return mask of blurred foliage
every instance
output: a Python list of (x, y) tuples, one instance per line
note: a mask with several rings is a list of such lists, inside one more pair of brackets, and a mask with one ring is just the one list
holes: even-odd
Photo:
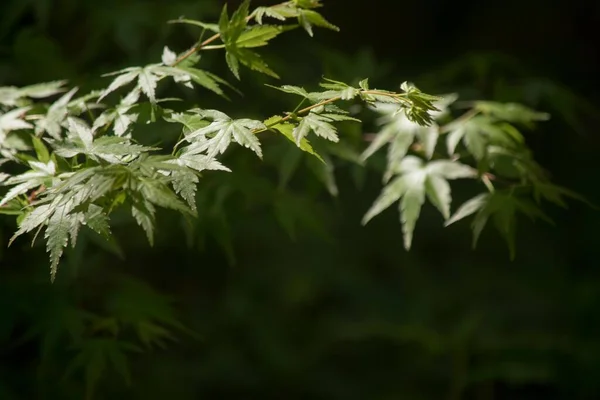
[[(106, 243), (93, 233), (83, 231), (76, 248), (67, 250), (63, 272), (53, 286), (48, 283), (45, 248), (21, 243), (0, 250), (0, 399), (81, 399), (86, 392), (87, 398), (180, 399), (214, 398), (417, 399), (596, 399), (600, 372), (600, 288), (596, 231), (600, 217), (584, 206), (576, 205), (568, 212), (548, 209), (558, 228), (524, 223), (519, 227), (518, 260), (509, 263), (497, 233), (483, 234), (478, 252), (469, 251), (468, 225), (439, 230), (440, 219), (432, 207), (425, 208), (417, 231), (423, 233), (409, 254), (403, 250), (396, 217), (378, 218), (363, 229), (358, 222), (380, 189), (379, 174), (356, 168), (351, 161), (335, 163), (338, 197), (333, 199), (302, 157), (296, 174), (278, 172), (289, 142), (276, 142), (265, 153), (265, 164), (257, 164), (250, 153), (236, 152), (226, 159), (237, 174), (206, 175), (198, 193), (199, 217), (189, 222), (170, 212), (160, 212), (155, 246), (149, 250), (144, 235), (126, 215), (113, 217), (114, 242)], [(166, 39), (184, 49), (197, 32), (163, 22), (183, 15), (205, 20), (216, 20), (221, 5), (214, 1), (106, 0), (102, 3), (73, 0), (11, 0), (0, 5), (0, 84), (24, 85), (68, 76), (72, 83), (97, 85), (100, 73), (150, 61), (160, 54)], [(590, 102), (552, 79), (552, 71), (529, 70), (519, 60), (501, 54), (476, 52), (410, 78), (429, 92), (460, 92), (461, 98), (519, 102), (553, 114), (552, 122), (526, 139), (558, 182), (588, 195), (597, 204), (600, 195), (592, 184), (598, 177), (597, 109)], [(395, 86), (408, 59), (378, 58), (372, 50), (334, 51), (331, 45), (309, 50), (315, 58), (298, 60), (295, 55), (277, 56), (287, 46), (306, 46), (301, 34), (264, 53), (270, 65), (301, 85), (323, 74), (350, 82), (368, 74), (376, 85)], [(247, 113), (268, 116), (281, 110), (286, 98), (262, 89), (263, 100), (244, 102)], [(230, 111), (234, 105), (204, 92), (189, 92), (187, 100)], [(5, 244), (15, 227), (11, 219), (0, 219), (0, 241)], [(260, 89), (265, 80), (255, 77), (242, 81), (242, 93)], [(166, 128), (147, 130), (147, 144), (173, 132)], [(458, 201), (472, 197), (467, 188), (454, 194)], [(207, 57), (216, 69), (226, 70), (224, 61)], [(341, 133), (350, 138), (361, 135), (350, 126)], [(569, 71), (569, 61), (554, 67)], [(340, 26), (346, 26), (333, 15), (330, 20)]]

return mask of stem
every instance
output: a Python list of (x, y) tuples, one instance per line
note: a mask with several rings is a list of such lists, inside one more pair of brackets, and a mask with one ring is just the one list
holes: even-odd
[(300, 107), (304, 104), (307, 99), (308, 98), (304, 98), (296, 107), (292, 112), (292, 113), (296, 113)]
[(209, 50), (222, 49), (226, 47), (224, 44), (222, 45), (211, 45), (202, 47), (200, 50)]
[(40, 187), (31, 193), (28, 197), (28, 203), (30, 204), (42, 193), (46, 190), (46, 189), (45, 185), (41, 185)]
[[(256, 134), (267, 131), (270, 128), (283, 122), (288, 121), (298, 115), (307, 113), (316, 108), (341, 100), (341, 96), (337, 96), (332, 98), (331, 98), (306, 107), (296, 112), (295, 111), (270, 124), (266, 125), (266, 127), (261, 129), (255, 130), (253, 134)], [(375, 90), (360, 90), (359, 93), (362, 94), (374, 94), (381, 95), (404, 100), (403, 95), (404, 94), (383, 92)]]
[(195, 53), (205, 46), (220, 38), (220, 34), (218, 33), (214, 35), (205, 40), (196, 46), (195, 46), (190, 49), (176, 60), (173, 66), (176, 66)]

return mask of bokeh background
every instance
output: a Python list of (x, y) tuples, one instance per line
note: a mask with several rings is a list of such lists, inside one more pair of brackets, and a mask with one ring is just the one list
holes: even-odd
[[(413, 251), (404, 252), (396, 209), (387, 211), (363, 229), (360, 219), (382, 186), (377, 171), (362, 170), (343, 158), (334, 160), (338, 196), (333, 196), (307, 161), (287, 177), (289, 147), (276, 141), (267, 145), (264, 164), (248, 152), (232, 151), (226, 161), (235, 174), (206, 174), (198, 193), (199, 218), (189, 225), (170, 212), (161, 212), (156, 246), (149, 248), (143, 232), (127, 217), (117, 213), (112, 220), (116, 242), (105, 243), (89, 233), (67, 252), (56, 283), (51, 286), (42, 241), (32, 248), (24, 239), (5, 247), (16, 225), (12, 218), (0, 217), (0, 399), (339, 399), (446, 399), (451, 400), (600, 399), (600, 213), (576, 202), (567, 210), (546, 206), (555, 227), (519, 220), (517, 258), (511, 263), (502, 239), (492, 230), (485, 230), (477, 250), (471, 251), (468, 222), (445, 229), (433, 207), (426, 207), (417, 227)], [(392, 89), (408, 79), (428, 93), (459, 93), (461, 98), (520, 102), (552, 114), (552, 119), (526, 136), (539, 162), (561, 183), (599, 204), (599, 43), (594, 36), (600, 21), (600, 2), (592, 0), (523, 1), (427, 0), (415, 2), (383, 0), (358, 1), (326, 0), (323, 14), (342, 29), (340, 33), (318, 30), (312, 41), (301, 29), (282, 36), (261, 53), (287, 84), (313, 85), (323, 76), (354, 82), (369, 76), (373, 86)], [(64, 78), (84, 91), (108, 84), (102, 73), (159, 60), (164, 45), (181, 52), (197, 38), (198, 30), (164, 23), (181, 15), (207, 21), (217, 19), (222, 2), (213, 0), (2, 0), (0, 7), (0, 85), (23, 85)], [(244, 97), (231, 93), (232, 103), (200, 90), (175, 93), (192, 103), (250, 117), (265, 118), (293, 105), (289, 97), (263, 86), (272, 80), (245, 71), (239, 85)], [(169, 124), (142, 130), (143, 141), (176, 140), (178, 134)], [(202, 66), (232, 81), (221, 53), (203, 55)], [(458, 187), (453, 195), (457, 204), (471, 193)], [(344, 134), (356, 138), (362, 132), (360, 127), (347, 127)], [(253, 6), (272, 4), (256, 0)]]

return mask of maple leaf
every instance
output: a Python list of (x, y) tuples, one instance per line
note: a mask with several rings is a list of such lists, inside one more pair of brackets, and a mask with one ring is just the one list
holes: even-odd
[[(302, 141), (312, 130), (316, 135), (335, 143), (339, 141), (336, 127), (331, 123), (339, 121), (359, 121), (356, 119), (342, 114), (328, 113), (319, 113), (317, 109), (313, 109), (305, 116), (301, 118), (299, 123), (293, 131), (293, 137), (299, 147)], [(322, 111), (326, 109), (321, 106)]]
[(185, 140), (191, 143), (186, 152), (189, 154), (199, 154), (205, 152), (209, 158), (214, 158), (216, 155), (221, 154), (227, 149), (232, 140), (245, 147), (249, 148), (262, 158), (262, 151), (259, 140), (253, 131), (267, 128), (261, 121), (246, 119), (232, 119), (227, 115), (221, 112), (214, 110), (207, 110), (195, 109), (190, 111), (212, 121), (209, 125), (186, 134)]
[(475, 217), (472, 223), (473, 237), (472, 247), (475, 247), (481, 234), (489, 219), (492, 218), (497, 229), (506, 242), (509, 248), (511, 259), (514, 259), (516, 251), (515, 241), (516, 223), (516, 214), (519, 212), (526, 215), (532, 219), (541, 219), (551, 224), (553, 221), (529, 200), (515, 195), (512, 191), (495, 191), (492, 193), (486, 193), (478, 195), (462, 204), (452, 217), (447, 220), (445, 224), (447, 226), (476, 213)]
[(71, 118), (68, 120), (69, 132), (71, 136), (69, 140), (57, 141), (50, 141), (57, 155), (67, 158), (71, 158), (78, 154), (84, 154), (94, 160), (98, 161), (101, 159), (113, 164), (122, 163), (135, 159), (139, 154), (153, 150), (153, 148), (132, 144), (126, 137), (104, 136), (94, 140), (92, 129), (87, 126), (81, 121)]
[(4, 205), (13, 199), (25, 193), (34, 188), (42, 186), (50, 180), (50, 182), (55, 181), (54, 177), (56, 173), (55, 163), (52, 160), (47, 163), (43, 163), (35, 161), (29, 161), (29, 164), (32, 169), (21, 174), (8, 178), (3, 183), (4, 186), (16, 185), (7, 192), (0, 202), (0, 207)]
[(455, 161), (445, 160), (432, 161), (425, 164), (420, 158), (413, 156), (407, 156), (396, 165), (393, 172), (400, 175), (387, 185), (363, 218), (363, 225), (400, 199), (401, 220), (404, 234), (404, 246), (408, 250), (411, 246), (414, 229), (419, 216), (421, 208), (426, 198), (438, 209), (445, 219), (449, 218), (451, 198), (451, 192), (447, 180), (463, 178), (473, 178), (477, 176), (476, 171), (470, 167)]

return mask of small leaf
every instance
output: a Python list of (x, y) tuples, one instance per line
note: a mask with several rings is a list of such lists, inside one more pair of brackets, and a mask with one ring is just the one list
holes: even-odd
[(467, 217), (480, 210), (485, 204), (488, 198), (489, 194), (487, 192), (482, 194), (478, 195), (471, 199), (467, 201), (462, 205), (459, 208), (450, 219), (445, 222), (445, 226), (448, 226), (458, 221)]
[(32, 143), (36, 153), (38, 160), (44, 163), (48, 163), (50, 160), (50, 155), (47, 148), (41, 140), (37, 137), (36, 136), (32, 136)]
[[(233, 120), (223, 113), (213, 110), (197, 110), (198, 113), (214, 120), (211, 124), (188, 134), (185, 140), (194, 143), (191, 147), (196, 155), (197, 154), (206, 150), (208, 157), (212, 158), (218, 154), (222, 154), (227, 148), (233, 138), (239, 144), (252, 150), (262, 159), (262, 151), (259, 140), (253, 131), (258, 130), (266, 129), (265, 125), (259, 121), (247, 119), (243, 119)], [(207, 135), (214, 135), (208, 140)]]
[(69, 117), (68, 122), (69, 126), (69, 130), (73, 133), (77, 135), (82, 142), (85, 149), (91, 149), (93, 140), (93, 135), (90, 128), (88, 128), (83, 122)]
[(424, 185), (426, 177), (426, 173), (423, 171), (416, 171), (404, 176), (405, 180), (406, 190), (400, 203), (401, 220), (404, 236), (404, 246), (408, 251), (411, 247), (414, 229), (420, 214), (421, 207), (425, 200), (425, 189)]
[(155, 210), (153, 206), (147, 201), (137, 203), (132, 206), (132, 215), (135, 219), (138, 224), (143, 228), (146, 233), (150, 246), (154, 246), (154, 218)]
[(363, 217), (362, 224), (365, 225), (373, 218), (389, 207), (403, 196), (407, 188), (405, 183), (403, 177), (398, 177), (388, 185), (384, 189), (381, 194)]
[(445, 179), (435, 175), (429, 175), (426, 180), (426, 193), (429, 200), (442, 214), (445, 220), (449, 218), (450, 213), (451, 191), (449, 184)]
[(278, 123), (275, 122), (282, 120), (280, 116), (274, 116), (264, 122), (265, 126), (269, 127), (269, 129), (274, 129), (281, 133), (289, 140), (298, 146), (301, 150), (310, 154), (318, 158), (321, 162), (325, 162), (318, 153), (314, 150), (309, 141), (305, 138), (301, 139), (299, 146), (294, 138), (293, 133), (295, 125), (286, 122)]
[(283, 32), (282, 28), (278, 26), (270, 25), (261, 25), (259, 26), (254, 26), (247, 30), (242, 33), (239, 37), (236, 42), (236, 46), (239, 48), (250, 48), (264, 46), (268, 44), (268, 41), (274, 38)]
[(226, 51), (226, 61), (228, 66), (230, 70), (238, 80), (240, 80), (239, 67), (239, 60), (236, 55), (228, 51), (227, 53)]
[(243, 65), (252, 70), (263, 73), (274, 78), (279, 78), (279, 76), (272, 70), (268, 66), (257, 53), (247, 49), (236, 49), (235, 55)]
[(150, 72), (146, 67), (139, 73), (139, 84), (143, 93), (147, 96), (152, 103), (156, 103), (155, 91), (157, 84), (157, 78), (153, 75)]
[(312, 130), (316, 135), (336, 143), (339, 141), (337, 130), (330, 122), (334, 121), (331, 118), (311, 112), (301, 119), (299, 125), (293, 130), (293, 135), (297, 145), (300, 146), (301, 140)]
[(312, 38), (313, 32), (312, 27), (313, 25), (329, 29), (336, 31), (339, 31), (339, 28), (328, 21), (320, 14), (318, 12), (311, 10), (301, 10), (299, 15), (298, 20), (300, 24)]
[(286, 19), (286, 15), (278, 12), (276, 5), (275, 7), (257, 7), (253, 13), (258, 24), (263, 25), (263, 17), (266, 16), (283, 21)]
[(66, 202), (65, 204), (58, 206), (48, 222), (48, 226), (46, 230), (45, 237), (47, 240), (47, 252), (50, 253), (51, 269), (51, 280), (54, 281), (57, 271), (57, 267), (60, 259), (63, 253), (64, 247), (68, 244), (69, 233), (72, 228), (72, 223), (78, 223), (78, 221), (74, 221), (72, 216), (68, 215), (70, 203)]
[(163, 51), (162, 57), (161, 59), (163, 64), (168, 65), (166, 66), (171, 66), (175, 63), (177, 59), (177, 55), (166, 46), (164, 46)]
[(98, 103), (105, 97), (109, 94), (123, 86), (128, 84), (137, 78), (140, 72), (140, 68), (137, 68), (132, 71), (127, 72), (124, 74), (117, 76), (111, 83), (102, 93), (102, 94), (98, 99)]

